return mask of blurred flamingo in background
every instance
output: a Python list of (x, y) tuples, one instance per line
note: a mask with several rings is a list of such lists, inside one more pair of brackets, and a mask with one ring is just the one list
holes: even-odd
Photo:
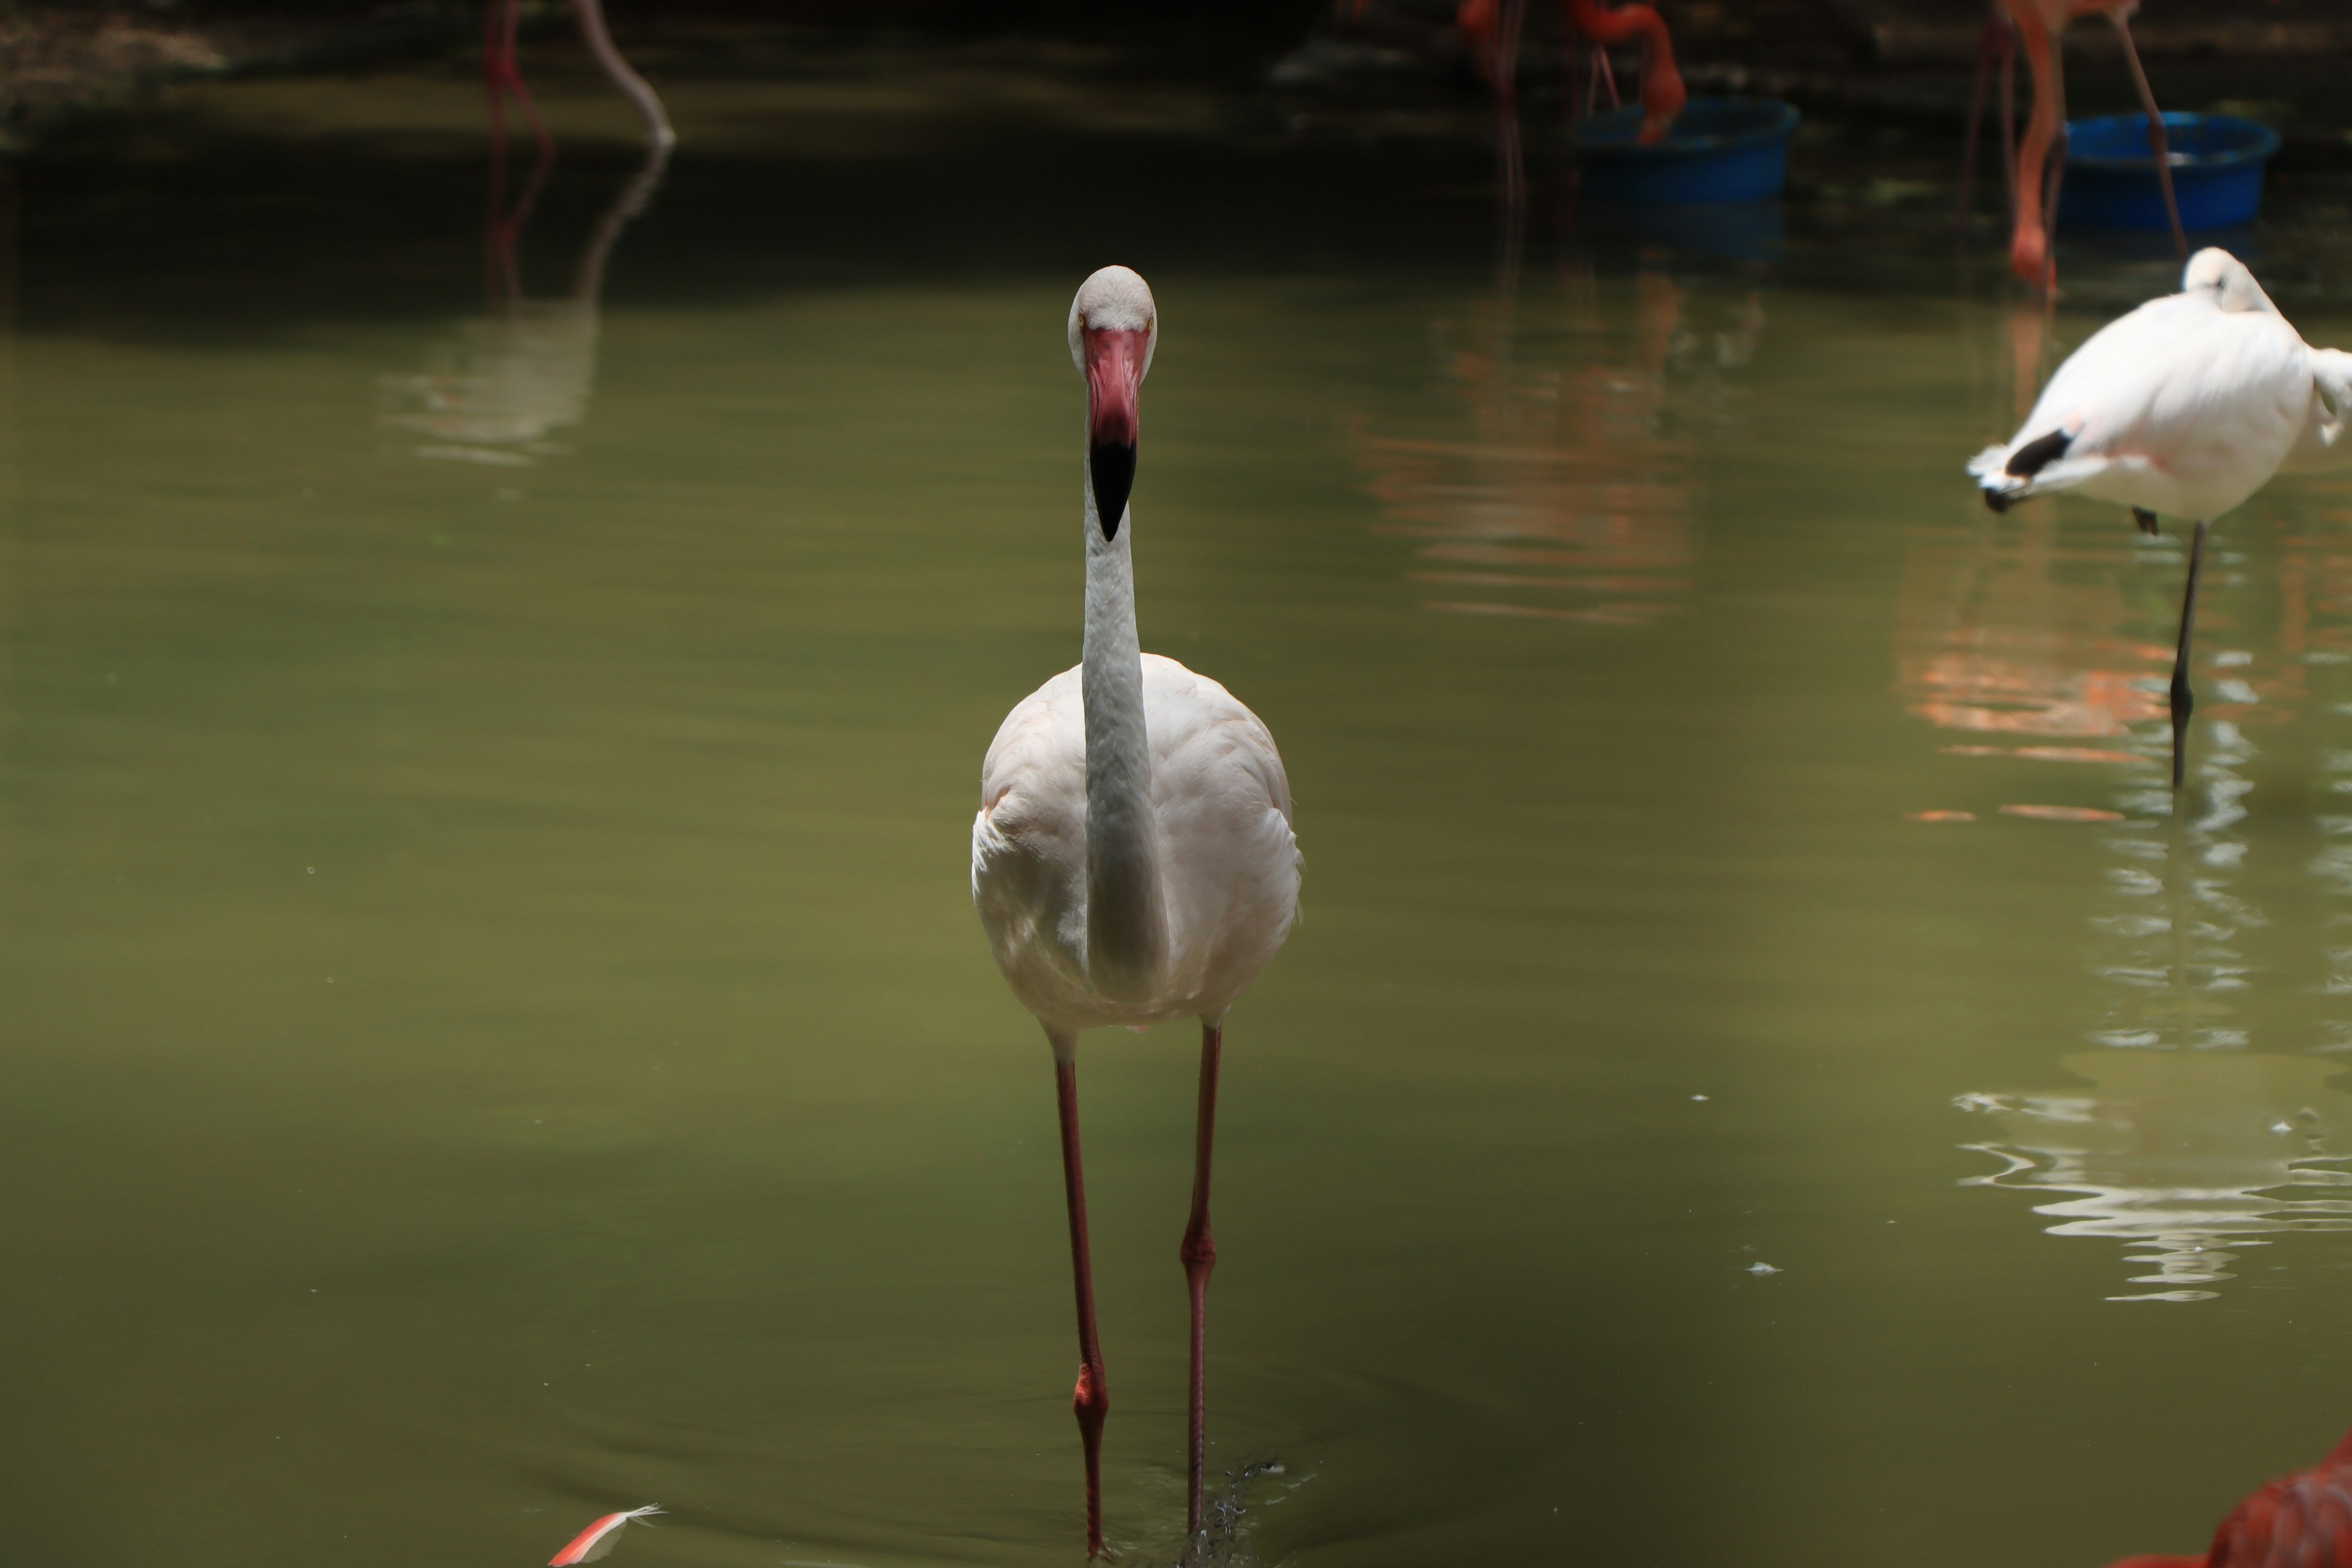
[[(485, 14), (484, 69), (495, 135), (503, 142), (505, 97), (512, 95), (530, 125), (543, 156), (551, 151), (552, 142), (520, 73), (516, 49), (521, 0), (488, 0)], [(667, 147), (677, 140), (659, 96), (616, 49), (604, 21), (600, 0), (572, 0), (584, 42), (609, 79), (632, 101), (645, 122), (647, 143)]]
[[(2055, 270), (2049, 242), (2063, 172), (2063, 150), (2060, 141), (2065, 112), (2060, 39), (2070, 21), (2095, 12), (2115, 26), (2147, 121), (2149, 142), (2179, 254), (2185, 262), (2189, 254), (2170, 174), (2168, 146), (2163, 121), (2127, 26), (2139, 0), (1996, 0), (2024, 48), (2033, 86), (2033, 104), (2010, 185), (2013, 218), (2010, 262), (2016, 276), (2046, 292), (2054, 287)], [(2006, 163), (2013, 53), (2009, 47), (2009, 27), (1997, 18), (1987, 31), (1969, 119), (1968, 162), (1964, 163), (1962, 201), (1965, 206), (1988, 79), (1996, 62), (2002, 75), (2002, 120)]]
[[(1640, 40), (1644, 50), (1642, 100), (1644, 113), (1638, 141), (1645, 144), (1663, 141), (1688, 95), (1675, 64), (1669, 30), (1657, 11), (1646, 4), (1630, 4), (1609, 10), (1594, 0), (1562, 0), (1563, 14), (1574, 36), (1588, 39), (1601, 51), (1613, 45)], [(1482, 71), (1507, 102), (1514, 99), (1523, 0), (1461, 0), (1454, 24)], [(1370, 0), (1341, 0), (1355, 19), (1361, 21)], [(1595, 63), (1596, 73), (1609, 82), (1613, 102), (1614, 84), (1602, 52)]]
[(2117, 1561), (2110, 1568), (2352, 1568), (2352, 1435), (2348, 1435), (2318, 1465), (2269, 1481), (2244, 1499), (2223, 1521), (2206, 1552), (2199, 1555), (2139, 1554)]

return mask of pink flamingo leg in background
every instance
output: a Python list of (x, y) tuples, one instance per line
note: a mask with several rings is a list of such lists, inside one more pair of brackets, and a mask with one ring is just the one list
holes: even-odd
[[(2065, 26), (2074, 18), (2096, 12), (2115, 26), (2148, 125), (2148, 141), (2177, 250), (2185, 261), (2189, 251), (2170, 173), (2168, 144), (2161, 115), (2127, 27), (2138, 0), (2000, 0), (2000, 7), (2016, 26), (2033, 80), (2034, 99), (2012, 185), (2013, 223), (2011, 249), (2011, 268), (2020, 279), (2048, 293), (2055, 285), (2055, 269), (2051, 240), (2064, 157), (2060, 140), (2065, 111), (2059, 41)], [(1990, 30), (1985, 44), (1989, 53), (1998, 46)], [(1979, 102), (1986, 73), (1979, 69)]]
[(511, 93), (525, 116), (543, 157), (552, 152), (552, 142), (521, 76), (516, 57), (520, 0), (490, 0), (485, 14), (484, 70), (495, 142), (503, 148), (505, 95)]

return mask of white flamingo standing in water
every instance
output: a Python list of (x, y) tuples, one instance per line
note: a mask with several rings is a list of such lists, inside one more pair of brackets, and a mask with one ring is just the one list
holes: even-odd
[(1087, 389), (1087, 455), (1083, 520), (1086, 575), (1083, 663), (1054, 678), (1011, 710), (987, 752), (972, 846), (972, 893), (996, 961), (1021, 1001), (1043, 1024), (1055, 1060), (1081, 1360), (1074, 1403), (1085, 1448), (1088, 1558), (1101, 1552), (1099, 1441), (1108, 1399), (1095, 1320), (1078, 1127), (1075, 1050), (1079, 1029), (1200, 1018), (1202, 1040), (1192, 1202), (1180, 1252), (1192, 1300), (1188, 1531), (1198, 1536), (1203, 1507), (1205, 1288), (1216, 1257), (1208, 1217), (1214, 1112), (1224, 1015), (1283, 942), (1296, 918), (1300, 870), (1286, 775), (1268, 728), (1216, 682), (1139, 647), (1128, 500), (1136, 466), (1139, 393), (1157, 341), (1156, 306), (1142, 277), (1116, 265), (1093, 273), (1078, 289), (1067, 322), (1069, 347)]
[(2220, 248), (2206, 248), (2189, 258), (2180, 293), (2148, 301), (2095, 333), (2062, 364), (2011, 442), (1985, 449), (1968, 465), (1993, 511), (2036, 495), (2069, 489), (2128, 506), (2144, 532), (2155, 533), (2159, 512), (2191, 519), (2194, 528), (2170, 687), (2173, 786), (2182, 784), (2185, 738), (2192, 704), (2188, 671), (2197, 589), (2210, 522), (2245, 500), (2284, 466), (2322, 467), (2338, 452), (2352, 396), (2352, 355), (2307, 346), (2241, 261)]

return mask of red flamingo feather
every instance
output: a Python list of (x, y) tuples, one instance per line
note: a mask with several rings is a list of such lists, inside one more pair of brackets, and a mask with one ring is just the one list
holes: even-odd
[(662, 1512), (658, 1506), (650, 1506), (601, 1516), (572, 1540), (550, 1563), (549, 1568), (571, 1568), (574, 1565), (597, 1561), (608, 1554), (617, 1543), (621, 1532), (631, 1521), (642, 1521), (649, 1516)]
[(2110, 1568), (2352, 1568), (2352, 1435), (2348, 1435), (2317, 1465), (2269, 1481), (2244, 1499), (2223, 1521), (2204, 1555), (2138, 1555), (2117, 1561)]

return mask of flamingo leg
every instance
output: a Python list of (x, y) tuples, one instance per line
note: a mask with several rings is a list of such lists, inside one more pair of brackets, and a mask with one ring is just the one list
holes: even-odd
[(1081, 1363), (1074, 1394), (1074, 1408), (1085, 1451), (1087, 1561), (1102, 1555), (1099, 1469), (1100, 1438), (1109, 1404), (1097, 1328), (1080, 1148), (1075, 1058), (1076, 1037), (1047, 1031), (1055, 1056), (1061, 1142), (1073, 1263)]
[(509, 0), (488, 0), (484, 12), (483, 70), (491, 125), (494, 153), (502, 160), (505, 143), (504, 100), (501, 53), (501, 20)]
[(2188, 679), (2195, 606), (2209, 524), (2201, 520), (2195, 524), (2177, 645), (2175, 668), (2168, 690), (2173, 739), (2172, 785), (2177, 792), (2183, 783), (2186, 737), (2194, 702)]
[(1996, 28), (2003, 25), (1997, 19), (1988, 20), (1980, 45), (1979, 64), (1968, 117), (1958, 192), (1954, 216), (1955, 230), (1965, 230), (1973, 184), (1984, 109), (1997, 43)]
[(2051, 95), (2054, 125), (2049, 143), (2049, 166), (2042, 217), (2047, 269), (2041, 283), (2046, 304), (2053, 300), (2056, 289), (2055, 232), (2064, 167), (2071, 139), (2066, 115), (2063, 72), (2063, 52), (2055, 35), (2046, 38), (2046, 51), (2049, 57), (2047, 82)]
[(1222, 1024), (1203, 1019), (1196, 1131), (1195, 1169), (1191, 1214), (1180, 1252), (1189, 1286), (1191, 1342), (1188, 1472), (1188, 1541), (1197, 1543), (1202, 1527), (1204, 1506), (1205, 1432), (1204, 1327), (1206, 1289), (1216, 1257), (1209, 1215), (1216, 1097), (1222, 1049)]
[(2178, 253), (2184, 261), (2189, 256), (2169, 165), (2168, 143), (2163, 120), (2142, 65), (2126, 19), (2119, 12), (2107, 13), (2117, 32), (2137, 89), (2147, 119), (2149, 146), (2158, 174)]
[(1518, 50), (1524, 15), (1524, 0), (1501, 0), (1499, 22), (1494, 45), (1492, 66), (1497, 113), (1498, 152), (1503, 166), (1505, 203), (1507, 212), (1517, 213), (1524, 205), (1524, 181), (1517, 95)]
[(573, 0), (582, 36), (606, 75), (633, 103), (645, 121), (647, 143), (659, 147), (670, 146), (677, 139), (659, 97), (643, 77), (631, 67), (612, 41), (602, 10), (601, 0)]
[(503, 96), (511, 92), (532, 132), (542, 159), (553, 151), (551, 136), (522, 79), (519, 67), (518, 44), (520, 0), (489, 0), (486, 9), (485, 50), (485, 79), (490, 100), (494, 138), (503, 141)]
[(2017, 159), (2015, 112), (2016, 35), (2013, 26), (2004, 18), (1995, 18), (1995, 25), (2003, 30), (2000, 61), (1999, 109), (2003, 183), (2010, 219), (2014, 223), (2018, 205), (2016, 181)]

